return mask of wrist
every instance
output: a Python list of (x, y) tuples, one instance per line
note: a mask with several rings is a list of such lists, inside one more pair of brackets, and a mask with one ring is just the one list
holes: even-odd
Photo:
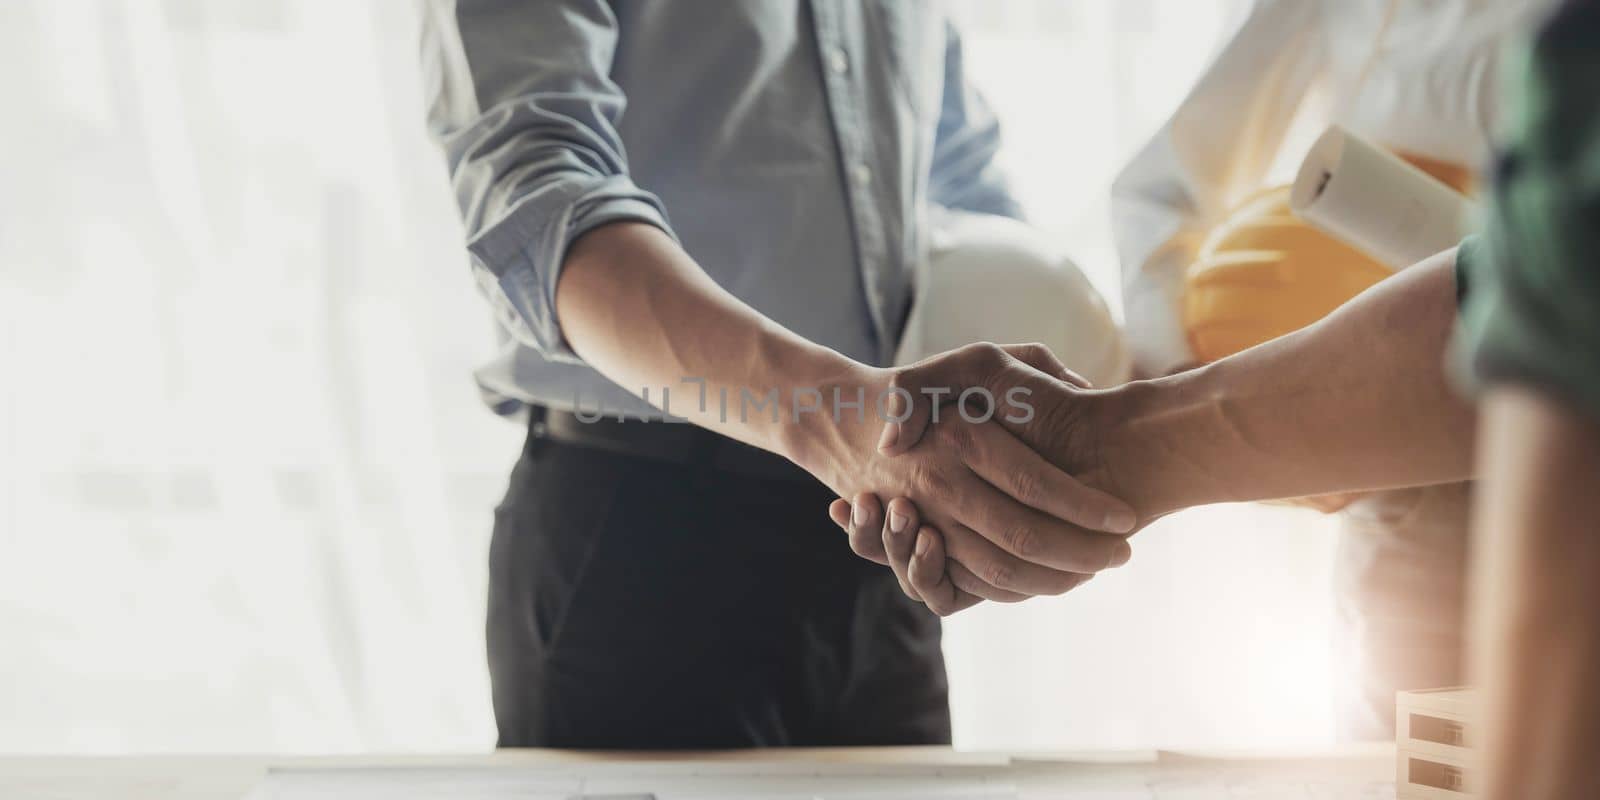
[(1149, 407), (1159, 398), (1153, 395), (1150, 380), (1140, 380), (1123, 384), (1113, 388), (1093, 393), (1086, 405), (1087, 412), (1083, 429), (1091, 433), (1096, 444), (1089, 453), (1094, 460), (1085, 476), (1094, 486), (1132, 505), (1142, 526), (1164, 513), (1158, 497), (1153, 495), (1147, 475), (1141, 473), (1139, 465), (1149, 460), (1148, 445), (1136, 432)]
[(877, 404), (881, 392), (888, 384), (888, 371), (856, 362), (827, 350), (825, 356), (809, 359), (790, 374), (794, 376), (781, 402), (780, 420), (776, 430), (776, 451), (831, 486), (836, 485), (838, 474), (859, 467), (855, 462), (869, 455), (881, 427)]
[(1222, 476), (1226, 471), (1219, 444), (1225, 437), (1219, 422), (1222, 398), (1215, 395), (1206, 367), (1166, 377), (1133, 382), (1099, 393), (1091, 408), (1093, 430), (1097, 431), (1102, 488), (1134, 506), (1142, 524), (1184, 508), (1237, 499)]

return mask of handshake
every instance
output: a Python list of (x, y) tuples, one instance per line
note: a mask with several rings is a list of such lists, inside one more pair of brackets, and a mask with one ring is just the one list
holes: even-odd
[[(1035, 595), (1063, 593), (1131, 557), (1128, 535), (1159, 516), (1196, 505), (1286, 498), (1458, 481), (1471, 478), (1475, 413), (1446, 379), (1442, 360), (1455, 318), (1455, 257), (1449, 250), (1396, 274), (1312, 325), (1192, 370), (1104, 389), (1090, 388), (1041, 345), (969, 345), (905, 367), (886, 370), (849, 362), (822, 370), (818, 402), (831, 387), (836, 406), (834, 415), (795, 413), (798, 424), (782, 426), (777, 449), (823, 482), (840, 498), (829, 510), (859, 555), (892, 567), (906, 592), (945, 616), (983, 600), (1013, 602)], [(840, 418), (839, 397), (882, 397), (878, 415)], [(862, 412), (864, 399), (848, 405)]]
[(1089, 388), (1040, 345), (970, 345), (900, 369), (846, 369), (846, 386), (871, 386), (899, 406), (870, 422), (795, 425), (787, 454), (840, 496), (829, 511), (848, 532), (855, 553), (893, 568), (906, 592), (946, 616), (984, 599), (1011, 603), (1034, 595), (1063, 593), (1131, 557), (1127, 535), (1163, 514), (1201, 504), (1289, 498), (1466, 480), (1472, 476), (1474, 412), (1445, 377), (1442, 359), (1455, 317), (1454, 252), (1446, 251), (1388, 279), (1315, 324), (1196, 369), (1101, 390)]
[(859, 555), (892, 568), (906, 594), (945, 616), (985, 600), (1008, 602), (1069, 591), (1104, 569), (1121, 566), (1132, 556), (1127, 536), (1160, 512), (1137, 505), (1138, 486), (1123, 483), (1124, 459), (1135, 452), (1115, 443), (1136, 390), (1095, 391), (1040, 345), (973, 344), (903, 368), (871, 370), (834, 383), (834, 394), (881, 396), (879, 417), (857, 414), (854, 422), (818, 415), (816, 424), (803, 424), (794, 448), (797, 460), (838, 494), (829, 515), (849, 533), (852, 549)]

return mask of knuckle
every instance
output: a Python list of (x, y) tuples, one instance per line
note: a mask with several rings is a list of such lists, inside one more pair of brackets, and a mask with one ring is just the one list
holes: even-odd
[(848, 534), (849, 543), (853, 552), (862, 557), (870, 557), (876, 554), (879, 548), (873, 538), (864, 531), (853, 527)]
[(1010, 351), (1016, 358), (1031, 363), (1047, 356), (1050, 352), (1046, 346), (1039, 342), (1035, 341), (1016, 345)]
[(1010, 591), (1016, 586), (1016, 570), (1010, 565), (999, 560), (992, 560), (982, 566), (978, 575), (984, 582), (997, 589)]
[(1044, 492), (1043, 481), (1034, 470), (1022, 469), (1009, 472), (1009, 491), (1016, 500), (1028, 506), (1037, 507), (1044, 499)]
[(965, 426), (953, 424), (949, 426), (952, 430), (948, 437), (953, 453), (963, 461), (969, 463), (976, 454), (977, 446), (969, 429)]
[(951, 583), (956, 594), (965, 593), (980, 597), (986, 597), (991, 594), (976, 575), (969, 573), (959, 578), (952, 577)]
[(938, 426), (941, 443), (963, 459), (973, 455), (978, 446), (971, 427), (951, 421)]
[(1010, 524), (1002, 530), (1002, 541), (1007, 550), (1020, 558), (1029, 559), (1037, 555), (1040, 547), (1040, 536), (1033, 527), (1025, 523), (1018, 522)]
[(983, 341), (969, 343), (962, 346), (947, 354), (948, 357), (963, 357), (967, 359), (971, 359), (981, 356), (988, 348), (993, 346), (991, 342)]
[(991, 372), (997, 370), (1008, 362), (1011, 357), (1003, 347), (993, 342), (986, 341), (975, 344), (978, 363)]
[(911, 476), (913, 484), (917, 487), (924, 496), (939, 498), (949, 498), (952, 490), (952, 484), (950, 478), (939, 468), (931, 464), (923, 462), (916, 465), (913, 469)]

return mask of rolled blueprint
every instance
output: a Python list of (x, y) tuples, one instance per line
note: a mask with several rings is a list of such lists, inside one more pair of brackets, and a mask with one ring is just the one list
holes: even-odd
[(1291, 189), (1290, 204), (1295, 213), (1310, 224), (1359, 249), (1395, 271), (1454, 246), (1476, 229), (1478, 210), (1473, 201), (1394, 154), (1338, 126), (1330, 127), (1311, 147)]

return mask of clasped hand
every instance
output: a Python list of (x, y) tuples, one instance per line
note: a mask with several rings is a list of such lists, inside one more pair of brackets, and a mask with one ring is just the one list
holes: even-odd
[[(833, 519), (848, 531), (854, 552), (893, 569), (904, 591), (943, 616), (985, 599), (1006, 602), (1070, 591), (1100, 570), (1124, 564), (1132, 554), (1126, 537), (1138, 524), (1133, 508), (1096, 485), (1098, 459), (1085, 435), (1088, 387), (1041, 346), (976, 344), (903, 368), (857, 376), (886, 394), (890, 419), (824, 426), (811, 432), (803, 464), (841, 497), (829, 510)], [(989, 407), (968, 416), (956, 404), (967, 389), (983, 389)], [(993, 414), (995, 398), (1016, 398), (1030, 413)], [(879, 498), (892, 498), (885, 513)]]

